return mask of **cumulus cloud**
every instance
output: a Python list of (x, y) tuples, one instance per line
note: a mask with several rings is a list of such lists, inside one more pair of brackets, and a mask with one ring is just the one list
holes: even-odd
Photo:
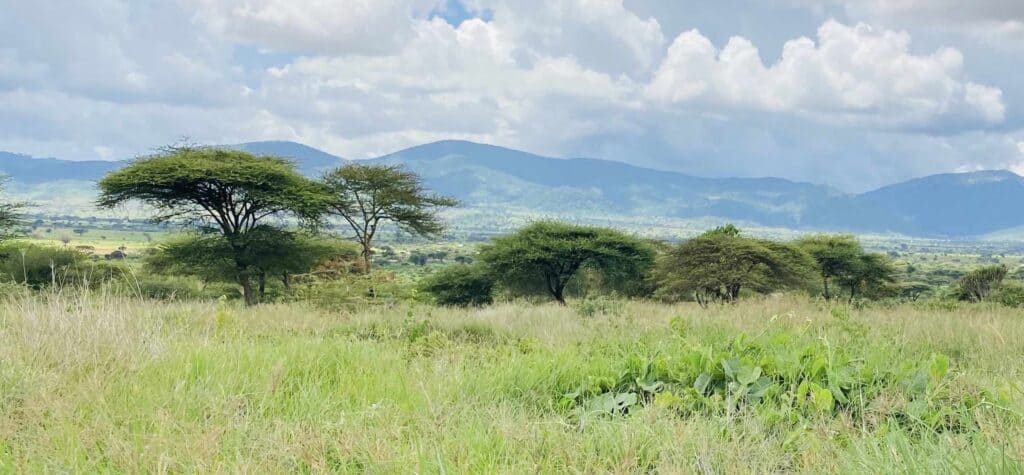
[(651, 17), (643, 18), (630, 11), (621, 0), (467, 0), (474, 10), (493, 12), (493, 23), (515, 43), (523, 59), (528, 60), (534, 56), (571, 56), (597, 70), (612, 74), (626, 73), (643, 74), (658, 61), (663, 53), (665, 39), (657, 19)]
[(829, 20), (818, 29), (817, 42), (806, 37), (786, 42), (780, 59), (772, 65), (765, 65), (756, 47), (744, 38), (734, 37), (720, 50), (696, 30), (685, 32), (676, 38), (646, 91), (648, 98), (675, 103), (695, 103), (803, 114), (873, 126), (926, 127), (940, 120), (975, 121), (985, 125), (1002, 122), (1006, 113), (1000, 90), (966, 80), (963, 70), (963, 55), (955, 49), (944, 48), (927, 55), (915, 55), (909, 52), (911, 37), (904, 32), (878, 31), (865, 24), (850, 26)]
[(275, 50), (333, 55), (350, 54), (376, 54), (392, 52), (400, 48), (412, 35), (413, 16), (425, 14), (438, 6), (440, 0), (190, 0), (198, 10), (197, 18), (216, 31), (242, 43)]
[[(426, 137), (461, 137), (513, 145), (534, 132), (543, 132), (543, 137), (557, 143), (553, 135), (596, 130), (578, 125), (592, 119), (579, 115), (582, 110), (601, 107), (608, 115), (635, 102), (636, 86), (627, 77), (615, 77), (586, 68), (572, 56), (538, 57), (524, 65), (514, 59), (515, 43), (493, 23), (474, 18), (455, 26), (437, 18), (415, 24), (415, 37), (398, 54), (378, 57), (305, 57), (285, 67), (270, 70), (261, 87), (271, 107), (295, 123), (316, 123), (314, 130), (326, 124), (348, 140), (340, 144), (342, 153), (361, 156), (384, 152), (419, 143)], [(555, 116), (565, 121), (560, 126), (550, 122)], [(533, 144), (541, 141), (534, 135)]]
[[(912, 50), (908, 33), (834, 22), (822, 24), (815, 39), (800, 38), (788, 41), (777, 59), (763, 59), (765, 41), (735, 37), (719, 46), (697, 31), (663, 31), (662, 17), (639, 13), (638, 3), (619, 0), (462, 0), (471, 17), (448, 21), (434, 14), (458, 0), (181, 0), (161, 2), (47, 0), (42, 2), (0, 1), (0, 138), (0, 149), (67, 158), (128, 157), (184, 136), (207, 144), (276, 139), (300, 141), (349, 158), (367, 157), (434, 140), (457, 138), (493, 143), (554, 155), (595, 156), (707, 175), (773, 175), (828, 182), (853, 189), (970, 163), (990, 167), (1019, 162), (1016, 135), (1011, 146), (999, 128), (1012, 129), (1002, 91), (970, 76), (963, 53), (955, 49)], [(772, 38), (798, 37), (787, 29)]]

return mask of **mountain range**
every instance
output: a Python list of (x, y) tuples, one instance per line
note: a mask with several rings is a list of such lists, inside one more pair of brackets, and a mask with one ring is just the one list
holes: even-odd
[[(846, 194), (827, 186), (773, 178), (703, 178), (676, 172), (649, 169), (613, 161), (581, 158), (569, 159), (551, 158), (496, 146), (453, 140), (425, 144), (362, 162), (400, 164), (420, 174), (429, 188), (454, 197), (468, 207), (588, 216), (611, 215), (693, 219), (714, 218), (790, 229), (890, 233), (930, 237), (963, 238), (988, 234), (1024, 225), (1024, 215), (1017, 204), (1024, 202), (1024, 178), (1006, 170), (936, 175), (911, 180), (861, 194)], [(125, 161), (70, 161), (0, 152), (0, 172), (9, 176), (15, 186), (78, 187), (87, 188), (106, 173), (124, 165)], [(270, 141), (230, 145), (253, 153), (277, 155), (292, 159), (302, 173), (312, 177), (349, 161), (297, 142)]]

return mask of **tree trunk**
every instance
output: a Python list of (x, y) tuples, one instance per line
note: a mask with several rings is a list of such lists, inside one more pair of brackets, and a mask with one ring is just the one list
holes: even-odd
[(564, 298), (563, 293), (564, 288), (559, 288), (552, 291), (552, 295), (558, 304), (562, 306), (566, 306), (567, 304)]
[(287, 271), (282, 274), (282, 282), (285, 289), (290, 289), (290, 275)]
[(829, 286), (829, 281), (828, 277), (823, 275), (823, 287), (824, 291), (823, 293), (826, 301), (830, 301), (831, 297)]
[(361, 242), (363, 248), (362, 255), (364, 263), (364, 267), (365, 273), (369, 274), (371, 273), (372, 259), (372, 248), (369, 242)]
[(258, 296), (260, 303), (265, 299), (266, 283), (266, 273), (261, 271), (258, 275)]
[(252, 280), (247, 272), (240, 272), (238, 278), (240, 286), (241, 284), (244, 301), (246, 306), (252, 306), (256, 304), (256, 298), (252, 284)]

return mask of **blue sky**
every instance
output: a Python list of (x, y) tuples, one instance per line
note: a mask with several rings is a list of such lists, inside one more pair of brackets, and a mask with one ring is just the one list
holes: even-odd
[(729, 0), (715, 1), (607, 0), (300, 0), (36, 1), (0, 0), (0, 150), (73, 159), (116, 159), (130, 157), (184, 137), (207, 144), (263, 140), (295, 140), (347, 158), (366, 158), (434, 140), (457, 138), (496, 144), (554, 156), (603, 158), (708, 176), (778, 176), (858, 191), (925, 174), (998, 168), (1024, 172), (1024, 87), (1019, 67), (1024, 57), (1024, 2), (1013, 0)]

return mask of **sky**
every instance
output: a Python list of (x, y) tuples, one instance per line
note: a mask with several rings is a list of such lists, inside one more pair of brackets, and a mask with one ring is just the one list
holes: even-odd
[(0, 150), (76, 160), (130, 158), (174, 142), (222, 144), (262, 140), (293, 140), (351, 159), (367, 158), (441, 139), (463, 139), (515, 148), (548, 156), (601, 158), (704, 176), (773, 176), (830, 185), (853, 193), (927, 174), (992, 169), (1024, 169), (1024, 1), (1009, 0), (475, 0), (0, 0)]

